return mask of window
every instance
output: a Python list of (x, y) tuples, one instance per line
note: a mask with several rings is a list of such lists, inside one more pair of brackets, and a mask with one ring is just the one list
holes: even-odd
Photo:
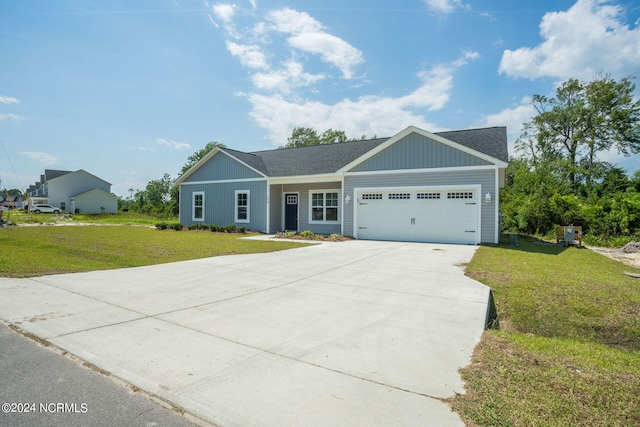
[(249, 190), (241, 190), (235, 192), (235, 222), (249, 222)]
[(417, 199), (440, 199), (441, 195), (440, 193), (418, 193), (417, 195)]
[(473, 192), (448, 192), (447, 194), (447, 198), (450, 199), (473, 199)]
[(204, 221), (204, 192), (193, 192), (192, 195), (192, 221)]
[(339, 207), (340, 193), (336, 191), (326, 190), (321, 191), (310, 191), (310, 222), (331, 222), (335, 223), (339, 222)]
[(382, 194), (378, 193), (367, 193), (362, 195), (362, 199), (365, 200), (381, 200), (382, 198)]
[(410, 193), (390, 193), (388, 196), (389, 199), (410, 199)]

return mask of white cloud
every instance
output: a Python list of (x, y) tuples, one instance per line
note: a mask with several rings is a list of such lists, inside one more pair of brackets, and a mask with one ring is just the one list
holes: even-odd
[(514, 107), (506, 108), (496, 113), (485, 116), (477, 125), (479, 127), (506, 126), (508, 134), (508, 144), (509, 152), (512, 156), (514, 153), (513, 145), (520, 135), (523, 129), (522, 125), (537, 114), (531, 103), (532, 99), (528, 96), (524, 96)]
[(0, 121), (2, 120), (21, 121), (25, 120), (25, 118), (26, 117), (17, 115), (10, 113), (8, 114), (0, 113)]
[(7, 104), (12, 104), (19, 103), (19, 101), (18, 99), (14, 97), (4, 96), (0, 95), (0, 103)]
[(287, 41), (290, 46), (301, 51), (319, 55), (324, 61), (338, 67), (345, 79), (352, 79), (356, 67), (363, 62), (363, 57), (360, 51), (343, 40), (324, 31), (324, 26), (308, 14), (304, 12), (300, 12), (286, 8), (271, 12), (267, 15), (267, 20), (271, 23), (273, 30), (290, 35)]
[(429, 10), (434, 11), (432, 12), (447, 14), (453, 12), (457, 8), (462, 7), (461, 0), (423, 0)]
[(280, 70), (257, 73), (252, 76), (252, 82), (257, 89), (271, 91), (278, 91), (284, 94), (288, 94), (291, 89), (308, 86), (323, 80), (325, 76), (321, 74), (314, 75), (303, 71), (303, 65), (293, 59), (286, 62)]
[(236, 6), (232, 4), (223, 4), (219, 3), (213, 6), (212, 5), (212, 10), (217, 18), (226, 24), (232, 23), (233, 18), (235, 14), (235, 10)]
[(151, 147), (136, 146), (135, 148), (139, 151), (146, 152), (156, 152), (155, 148)]
[[(345, 41), (327, 32), (326, 27), (307, 13), (296, 11), (288, 8), (268, 11), (263, 20), (259, 19), (250, 29), (235, 33), (229, 32), (229, 28), (235, 29), (234, 17), (236, 10), (226, 9), (226, 15), (218, 11), (217, 18), (224, 22), (218, 15), (227, 16), (225, 27), (228, 33), (227, 48), (249, 71), (254, 90), (239, 95), (246, 97), (251, 105), (251, 116), (259, 126), (266, 130), (268, 138), (276, 145), (283, 145), (295, 126), (308, 126), (319, 130), (331, 128), (344, 130), (350, 137), (369, 136), (391, 136), (410, 124), (434, 131), (443, 130), (425, 118), (424, 113), (442, 109), (449, 101), (453, 85), (453, 77), (457, 69), (481, 56), (476, 51), (464, 51), (459, 58), (450, 63), (436, 65), (417, 73), (417, 87), (400, 96), (367, 95), (354, 99), (344, 99), (331, 104), (303, 97), (296, 89), (308, 88), (311, 94), (322, 90), (315, 85), (332, 78), (331, 68), (337, 68), (345, 80), (353, 80), (358, 65), (364, 62), (362, 53)], [(317, 57), (331, 66), (314, 73), (305, 70), (309, 54)], [(277, 59), (283, 53), (277, 49), (277, 36), (284, 37), (288, 55), (287, 59)], [(277, 60), (277, 66), (268, 62), (272, 60)], [(250, 16), (256, 18), (253, 11)]]
[(632, 29), (622, 21), (623, 9), (607, 0), (578, 0), (569, 10), (560, 12), (549, 12), (544, 16), (540, 25), (540, 33), (544, 41), (535, 47), (521, 47), (515, 50), (505, 50), (499, 68), (499, 72), (510, 76), (532, 79), (543, 77), (551, 77), (565, 79), (571, 77), (587, 80), (600, 72), (631, 74), (636, 71), (640, 65), (640, 28), (636, 27)]
[(21, 152), (18, 154), (24, 155), (30, 158), (35, 161), (40, 163), (46, 166), (54, 166), (59, 163), (59, 159), (54, 155), (49, 153), (39, 152), (35, 152), (27, 151), (25, 152)]
[(229, 52), (234, 56), (239, 58), (242, 65), (254, 69), (266, 69), (268, 66), (265, 56), (258, 45), (244, 45), (232, 42), (233, 41), (227, 41), (226, 45)]
[(261, 127), (267, 130), (269, 139), (276, 145), (282, 145), (290, 134), (292, 129), (297, 126), (305, 126), (317, 129), (326, 129), (330, 128), (344, 130), (350, 137), (358, 137), (365, 134), (369, 137), (377, 136), (390, 136), (400, 131), (410, 124), (433, 131), (443, 130), (427, 120), (418, 110), (441, 110), (449, 99), (453, 75), (456, 69), (455, 65), (440, 65), (418, 73), (422, 84), (410, 94), (399, 97), (364, 96), (354, 100), (344, 99), (334, 104), (326, 104), (321, 102), (308, 100), (289, 100), (281, 95), (267, 96), (260, 94), (249, 94), (248, 98), (252, 105), (251, 115)]
[(157, 144), (166, 147), (172, 148), (178, 150), (189, 149), (191, 148), (190, 144), (178, 142), (176, 141), (159, 138), (155, 140)]

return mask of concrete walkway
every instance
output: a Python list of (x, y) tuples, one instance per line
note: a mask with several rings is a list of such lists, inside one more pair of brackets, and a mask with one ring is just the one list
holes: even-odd
[(138, 268), (60, 275), (26, 279), (0, 279), (0, 317), (138, 387), (160, 397), (213, 424), (224, 426), (371, 426), (408, 425), (462, 426), (461, 420), (442, 400), (465, 391), (457, 369), (467, 365), (484, 328), (490, 289), (464, 275), (461, 264), (470, 261), (476, 246), (387, 242), (353, 241), (324, 244), (267, 254), (227, 256)]

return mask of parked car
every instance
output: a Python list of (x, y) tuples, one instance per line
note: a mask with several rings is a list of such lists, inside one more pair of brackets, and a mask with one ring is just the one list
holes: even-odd
[(42, 204), (37, 204), (33, 206), (32, 206), (30, 210), (32, 212), (36, 214), (45, 213), (52, 213), (56, 214), (61, 212), (61, 210), (59, 207), (55, 207), (50, 205)]

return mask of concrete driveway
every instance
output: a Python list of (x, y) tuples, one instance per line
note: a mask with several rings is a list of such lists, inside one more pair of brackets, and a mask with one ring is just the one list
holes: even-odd
[(442, 400), (465, 391), (457, 369), (469, 364), (472, 352), (482, 333), (487, 312), (489, 288), (465, 276), (460, 265), (470, 260), (477, 247), (471, 246), (391, 242), (351, 241), (324, 244), (267, 254), (225, 256), (156, 266), (25, 279), (0, 279), (0, 317), (89, 362), (123, 380), (160, 397), (213, 424), (224, 426), (365, 426), (414, 425), (455, 426), (464, 425)]

